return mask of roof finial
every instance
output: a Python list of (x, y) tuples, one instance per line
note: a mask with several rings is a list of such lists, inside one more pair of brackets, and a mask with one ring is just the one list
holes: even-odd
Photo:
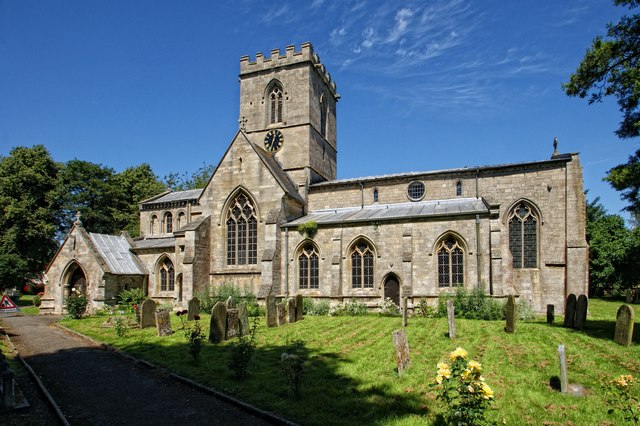
[(558, 151), (557, 149), (558, 145), (558, 141), (557, 137), (554, 137), (553, 145), (554, 149), (554, 153), (553, 154), (554, 156), (558, 155)]
[(75, 219), (74, 224), (76, 226), (82, 226), (81, 217), (81, 212), (79, 211), (77, 211), (75, 215)]

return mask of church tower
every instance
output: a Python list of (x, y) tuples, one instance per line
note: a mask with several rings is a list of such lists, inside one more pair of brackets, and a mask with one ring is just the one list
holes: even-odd
[(283, 56), (279, 49), (271, 50), (271, 57), (265, 57), (260, 53), (256, 54), (256, 61), (251, 63), (248, 56), (243, 56), (240, 61), (240, 126), (251, 142), (275, 158), (296, 185), (302, 185), (336, 179), (337, 142), (336, 137), (336, 103), (339, 98), (335, 85), (310, 43), (302, 43), (300, 51), (295, 51), (295, 46), (288, 46)]

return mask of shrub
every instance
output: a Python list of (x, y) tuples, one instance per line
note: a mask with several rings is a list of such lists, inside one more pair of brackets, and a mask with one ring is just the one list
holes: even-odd
[(189, 325), (187, 316), (189, 312), (186, 310), (176, 312), (176, 314), (180, 319), (182, 324), (181, 331), (182, 329), (187, 340), (189, 348), (189, 352), (192, 356), (195, 362), (199, 362), (199, 358), (203, 343), (206, 335), (203, 333), (199, 315), (194, 316), (195, 321), (194, 321), (193, 325)]
[(479, 425), (486, 424), (485, 411), (493, 401), (494, 397), (493, 391), (485, 382), (481, 374), (482, 368), (481, 364), (476, 361), (467, 361), (468, 354), (463, 348), (458, 348), (449, 354), (451, 365), (443, 362), (438, 363), (438, 372), (433, 386), (437, 387), (439, 391), (437, 399), (444, 401), (447, 406), (444, 415), (447, 424), (464, 425)]
[(249, 373), (249, 368), (254, 351), (256, 347), (255, 338), (258, 320), (258, 318), (254, 316), (250, 329), (249, 334), (241, 334), (237, 340), (233, 345), (231, 351), (231, 355), (228, 361), (228, 368), (232, 371), (235, 378), (239, 380), (246, 378)]
[(88, 303), (88, 299), (85, 293), (80, 292), (74, 288), (66, 299), (67, 309), (69, 316), (74, 319), (80, 319), (86, 313)]
[(453, 299), (456, 317), (471, 319), (492, 320), (499, 320), (504, 318), (504, 304), (490, 297), (488, 297), (482, 288), (474, 288), (470, 293), (462, 287), (457, 287), (454, 293), (441, 293), (438, 300), (438, 315), (443, 317), (447, 315), (447, 301)]
[(308, 236), (309, 238), (313, 238), (317, 232), (318, 226), (318, 224), (314, 221), (309, 221), (298, 225), (297, 230), (300, 234)]
[(366, 305), (365, 305), (354, 300), (341, 304), (339, 304), (331, 308), (328, 315), (335, 316), (363, 316), (368, 313)]
[(304, 374), (304, 368), (306, 348), (304, 342), (300, 340), (293, 340), (291, 349), (287, 352), (281, 354), (281, 368), (287, 384), (289, 392), (295, 397), (299, 397)]
[(532, 305), (527, 300), (521, 299), (517, 303), (517, 315), (519, 320), (526, 321), (530, 321), (536, 318), (537, 314)]
[(225, 283), (218, 287), (215, 287), (213, 290), (207, 285), (204, 291), (200, 292), (196, 295), (200, 302), (200, 308), (202, 312), (210, 312), (215, 304), (220, 301), (224, 303), (230, 296), (236, 305), (237, 304), (243, 301), (247, 304), (248, 316), (259, 316), (264, 313), (259, 306), (257, 302), (257, 297), (249, 290), (245, 290), (243, 296), (243, 293), (239, 287), (233, 284)]
[(118, 303), (126, 307), (131, 311), (133, 311), (133, 305), (140, 305), (146, 298), (142, 289), (140, 288), (135, 288), (128, 290), (124, 290), (118, 294)]
[(632, 422), (636, 424), (640, 423), (640, 400), (634, 393), (637, 383), (632, 375), (622, 375), (617, 378), (606, 383), (604, 387), (606, 398), (605, 403), (611, 407), (608, 411), (608, 415), (614, 413), (616, 410), (621, 412), (627, 422)]
[(415, 307), (415, 315), (426, 318), (434, 318), (439, 317), (439, 312), (437, 307), (430, 306), (426, 300), (421, 300), (419, 304)]
[(400, 309), (390, 298), (386, 298), (379, 304), (380, 310), (379, 314), (382, 316), (400, 316), (401, 314)]
[(329, 314), (330, 306), (328, 301), (324, 300), (319, 300), (315, 301), (309, 298), (303, 298), (303, 314), (311, 316), (325, 316)]
[(39, 307), (41, 304), (41, 299), (43, 295), (43, 293), (38, 293), (38, 294), (34, 296), (32, 300), (33, 304), (35, 307)]
[(128, 318), (123, 316), (119, 316), (115, 318), (115, 324), (114, 326), (116, 334), (118, 337), (122, 338), (126, 337), (129, 331)]

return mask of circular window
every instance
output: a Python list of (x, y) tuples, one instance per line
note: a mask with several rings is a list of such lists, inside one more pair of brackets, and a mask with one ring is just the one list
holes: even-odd
[(421, 182), (415, 181), (410, 183), (407, 189), (407, 194), (409, 199), (413, 201), (418, 201), (424, 197), (425, 191), (425, 185)]

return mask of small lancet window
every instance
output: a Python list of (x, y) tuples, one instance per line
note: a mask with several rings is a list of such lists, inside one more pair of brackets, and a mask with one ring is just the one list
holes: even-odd
[(462, 183), (461, 181), (457, 181), (456, 184), (456, 196), (462, 196)]
[(373, 194), (373, 201), (374, 203), (378, 203), (379, 199), (379, 196), (378, 189), (374, 189)]
[(167, 233), (172, 233), (173, 231), (173, 218), (172, 213), (168, 212), (164, 214), (164, 218), (165, 232)]

